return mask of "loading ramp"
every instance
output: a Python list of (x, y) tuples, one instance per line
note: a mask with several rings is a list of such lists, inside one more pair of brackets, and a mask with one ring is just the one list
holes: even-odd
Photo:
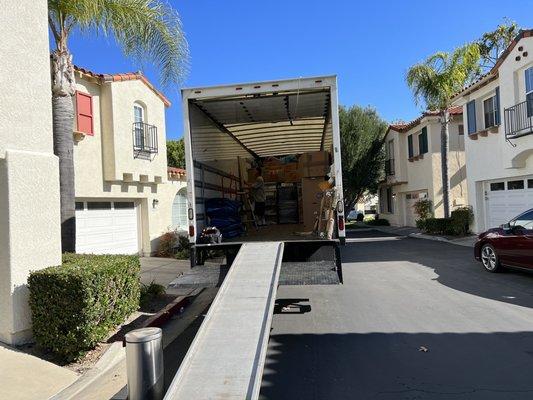
[(282, 242), (249, 242), (242, 245), (212, 305), (165, 396), (164, 400), (258, 399), (260, 388), (282, 261), (284, 245)]

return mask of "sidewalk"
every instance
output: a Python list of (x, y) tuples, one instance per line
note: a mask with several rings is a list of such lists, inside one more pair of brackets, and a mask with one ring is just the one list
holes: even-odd
[(28, 354), (21, 352), (0, 343), (0, 399), (19, 400), (39, 400), (46, 399), (73, 383), (79, 377), (76, 373), (67, 369)]
[[(376, 226), (366, 225), (367, 229), (372, 229), (387, 233), (421, 239), (431, 240), (444, 242), (462, 246), (467, 247), (473, 247), (477, 239), (477, 235), (471, 235), (463, 237), (448, 237), (425, 234), (420, 229), (412, 227), (408, 227), (404, 226), (402, 227), (390, 226)], [(361, 230), (366, 228), (357, 228), (353, 231)]]

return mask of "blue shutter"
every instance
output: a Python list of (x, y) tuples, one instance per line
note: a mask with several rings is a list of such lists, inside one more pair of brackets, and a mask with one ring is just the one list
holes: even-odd
[(468, 127), (467, 125), (468, 134), (472, 134), (476, 132), (477, 131), (476, 122), (476, 113), (475, 100), (473, 100), (467, 103), (467, 121)]
[(500, 114), (500, 88), (498, 87), (496, 88), (495, 97), (495, 106), (496, 110), (495, 115), (495, 125), (500, 125), (501, 121)]
[(526, 93), (533, 91), (533, 67), (531, 67), (526, 70), (525, 71), (525, 79)]

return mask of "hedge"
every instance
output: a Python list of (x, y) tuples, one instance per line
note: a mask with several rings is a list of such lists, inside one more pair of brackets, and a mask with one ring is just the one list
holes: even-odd
[(377, 218), (375, 219), (366, 221), (365, 223), (368, 225), (375, 226), (389, 226), (390, 224), (390, 222), (386, 219), (381, 218)]
[(28, 279), (30, 295), (29, 302), (32, 314), (32, 327), (35, 340), (40, 347), (51, 351), (66, 361), (76, 360), (87, 351), (95, 347), (97, 343), (105, 339), (112, 330), (125, 321), (128, 316), (139, 308), (140, 292), (140, 262), (138, 256), (114, 255), (87, 255), (65, 254), (61, 265), (32, 272)]
[(469, 227), (473, 217), (473, 214), (470, 208), (466, 207), (462, 207), (451, 212), (451, 218), (430, 218), (418, 220), (416, 222), (417, 227), (428, 233), (434, 234), (455, 235), (466, 235), (469, 231)]

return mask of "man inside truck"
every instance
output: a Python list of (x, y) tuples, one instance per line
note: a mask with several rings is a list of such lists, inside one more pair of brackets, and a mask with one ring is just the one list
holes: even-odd
[(261, 168), (256, 168), (257, 176), (255, 183), (250, 186), (251, 188), (252, 197), (254, 201), (254, 213), (259, 225), (266, 225), (265, 216), (265, 203), (266, 199), (265, 194), (265, 186)]

